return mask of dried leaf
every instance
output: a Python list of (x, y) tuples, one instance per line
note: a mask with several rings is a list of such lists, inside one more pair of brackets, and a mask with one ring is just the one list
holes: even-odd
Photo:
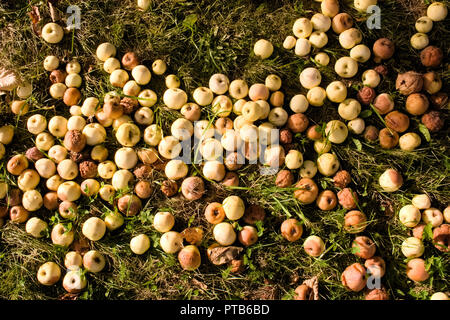
[(20, 81), (15, 72), (9, 70), (3, 69), (5, 68), (0, 67), (0, 91), (11, 91), (17, 87), (20, 83)]
[(37, 6), (32, 6), (32, 9), (28, 14), (31, 20), (32, 28), (34, 33), (38, 36), (40, 36), (42, 32), (41, 33), (41, 28), (39, 25), (39, 23), (41, 19), (39, 10)]
[(318, 277), (316, 276), (312, 278), (306, 280), (302, 283), (312, 289), (312, 297), (313, 299), (310, 298), (309, 300), (319, 300), (318, 287)]
[(217, 247), (206, 250), (208, 251), (208, 255), (211, 262), (216, 265), (222, 265), (228, 263), (229, 263), (233, 260), (236, 259), (243, 250), (243, 248), (232, 246), (228, 246), (230, 247)]
[(190, 228), (186, 228), (184, 231), (183, 229), (182, 233), (181, 233), (187, 242), (193, 245), (200, 245), (203, 237), (203, 233), (204, 233), (202, 229), (198, 227), (194, 227)]

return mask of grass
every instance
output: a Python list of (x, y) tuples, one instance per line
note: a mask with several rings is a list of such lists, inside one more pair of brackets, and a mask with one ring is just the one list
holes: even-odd
[[(88, 287), (78, 299), (290, 299), (295, 287), (312, 276), (319, 276), (319, 294), (321, 299), (363, 299), (363, 293), (348, 292), (340, 283), (340, 276), (345, 267), (361, 260), (351, 253), (352, 236), (342, 229), (345, 210), (340, 209), (330, 212), (319, 211), (314, 205), (302, 205), (293, 199), (292, 191), (275, 188), (273, 176), (260, 176), (258, 166), (253, 165), (239, 170), (241, 188), (231, 190), (207, 181), (207, 193), (201, 201), (187, 202), (180, 197), (167, 198), (158, 189), (165, 176), (159, 172), (154, 173), (154, 193), (139, 216), (126, 219), (126, 226), (117, 231), (109, 233), (100, 241), (88, 244), (89, 248), (99, 249), (107, 258), (107, 267), (99, 274), (88, 274)], [(290, 34), (293, 23), (300, 16), (310, 17), (319, 10), (320, 3), (312, 1), (192, 1), (174, 0), (154, 1), (147, 12), (136, 11), (134, 0), (91, 1), (59, 1), (56, 7), (62, 17), (66, 20), (65, 9), (70, 3), (81, 7), (81, 29), (66, 35), (60, 45), (48, 45), (33, 33), (27, 13), (32, 5), (38, 6), (41, 17), (40, 25), (50, 21), (50, 12), (44, 1), (3, 1), (0, 5), (0, 64), (17, 71), (22, 78), (32, 81), (35, 90), (29, 100), (30, 114), (40, 112), (50, 117), (56, 114), (69, 115), (67, 107), (48, 95), (49, 80), (42, 66), (43, 59), (50, 54), (62, 57), (65, 62), (75, 57), (82, 64), (82, 97), (95, 96), (101, 100), (107, 92), (113, 90), (108, 81), (108, 77), (95, 58), (95, 48), (102, 42), (108, 41), (117, 46), (119, 58), (128, 50), (134, 50), (144, 63), (149, 65), (157, 58), (163, 58), (168, 64), (168, 72), (179, 76), (188, 95), (198, 86), (207, 85), (210, 75), (219, 72), (227, 74), (230, 79), (243, 78), (250, 83), (262, 82), (269, 73), (281, 76), (287, 101), (296, 93), (306, 93), (297, 78), (303, 67), (314, 66), (310, 59), (302, 59), (283, 49), (280, 43)], [(399, 222), (396, 214), (400, 207), (408, 203), (414, 194), (425, 192), (431, 197), (433, 206), (444, 210), (450, 198), (448, 127), (431, 136), (429, 143), (419, 130), (420, 119), (413, 116), (410, 129), (421, 135), (423, 143), (420, 148), (412, 152), (380, 149), (379, 145), (365, 142), (361, 136), (350, 136), (344, 144), (333, 146), (332, 151), (338, 155), (342, 167), (350, 172), (353, 180), (351, 187), (358, 193), (359, 205), (371, 222), (364, 233), (377, 243), (377, 254), (385, 259), (388, 268), (382, 281), (393, 299), (428, 299), (433, 292), (448, 291), (449, 256), (435, 249), (429, 239), (425, 240), (425, 258), (431, 265), (432, 278), (421, 284), (412, 283), (405, 275), (405, 259), (400, 250), (401, 243), (410, 233)], [(48, 288), (37, 284), (36, 273), (39, 265), (51, 259), (63, 267), (66, 249), (53, 246), (49, 238), (37, 240), (25, 234), (24, 226), (7, 222), (0, 232), (0, 297), (4, 299), (60, 299), (67, 296), (60, 283)], [(207, 261), (206, 248), (212, 243), (211, 228), (202, 215), (208, 202), (219, 201), (232, 194), (241, 195), (247, 204), (258, 203), (266, 208), (266, 219), (260, 229), (262, 235), (258, 243), (244, 250), (245, 272), (234, 274), (225, 266), (217, 267)], [(395, 58), (388, 61), (389, 75), (383, 79), (376, 91), (392, 93), (398, 110), (404, 110), (404, 98), (394, 91), (396, 73), (410, 70), (425, 71), (420, 65), (418, 53), (408, 45), (415, 19), (423, 15), (429, 1), (409, 0), (382, 0), (382, 30), (368, 30), (363, 16), (351, 8), (352, 1), (340, 1), (343, 9), (357, 18), (357, 26), (364, 34), (364, 43), (370, 46), (378, 37), (386, 36), (394, 40), (397, 48)], [(201, 226), (206, 233), (201, 247), (203, 265), (195, 272), (182, 271), (175, 256), (163, 253), (158, 243), (160, 235), (152, 227), (153, 216), (161, 209), (171, 210), (176, 218), (175, 230), (180, 231), (189, 226)], [(303, 240), (290, 244), (280, 235), (280, 224), (289, 216), (303, 221), (306, 236), (314, 233), (326, 241), (327, 253), (317, 260), (307, 256), (302, 247)], [(24, 151), (34, 143), (26, 128), (26, 117), (18, 118), (9, 112), (8, 96), (0, 96), (0, 126), (11, 122), (15, 127), (15, 141), (6, 147), (5, 159)], [(81, 223), (92, 215), (100, 216), (112, 208), (96, 199), (83, 199), (80, 203), (79, 215), (72, 223), (78, 239)], [(382, 193), (377, 182), (378, 176), (390, 166), (401, 170), (405, 182), (400, 192)], [(330, 66), (321, 68), (324, 86), (334, 80), (333, 60), (347, 53), (339, 47), (336, 35), (329, 31), (329, 45), (325, 48), (332, 58)], [(306, 114), (313, 123), (320, 124), (339, 117), (336, 106), (328, 102), (321, 108), (310, 107)], [(430, 35), (430, 42), (441, 47), (446, 57), (449, 52), (449, 43), (441, 40), (450, 37), (448, 18), (446, 22), (436, 23)], [(144, 256), (135, 256), (129, 248), (130, 238), (143, 232), (151, 237), (152, 247)], [(263, 61), (254, 56), (252, 49), (254, 41), (264, 37), (274, 43), (275, 51), (271, 58)], [(166, 134), (177, 113), (164, 108), (159, 100), (155, 107), (155, 122), (161, 123)], [(295, 139), (295, 145), (304, 151), (304, 159), (316, 160), (311, 143), (301, 135)], [(149, 87), (161, 96), (164, 89), (164, 78), (154, 75)], [(446, 61), (438, 71), (445, 84), (443, 90), (448, 92), (449, 69)], [(0, 176), (14, 186), (16, 178), (8, 174), (3, 160), (0, 165)], [(320, 187), (338, 191), (327, 178), (318, 176), (314, 179)], [(384, 125), (376, 115), (367, 113), (366, 125), (372, 124), (381, 129)], [(41, 210), (35, 213), (51, 223), (58, 214)], [(361, 71), (359, 77), (350, 80), (349, 96), (355, 97)], [(119, 145), (108, 137), (108, 147), (113, 151)], [(370, 60), (360, 68), (364, 70), (375, 65)]]

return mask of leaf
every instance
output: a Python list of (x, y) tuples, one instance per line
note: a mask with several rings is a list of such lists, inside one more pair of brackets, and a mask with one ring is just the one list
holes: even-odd
[(433, 240), (433, 233), (432, 228), (433, 228), (431, 223), (428, 223), (425, 227), (423, 231), (422, 240), (427, 240), (425, 239)]
[(10, 91), (14, 89), (19, 85), (20, 81), (14, 71), (7, 70), (1, 67), (0, 68), (0, 91)]
[(218, 265), (222, 265), (230, 262), (238, 257), (239, 255), (243, 250), (243, 248), (233, 246), (229, 246), (227, 247), (217, 247), (210, 249), (207, 250), (209, 255), (210, 260), (213, 264)]
[(39, 23), (41, 19), (39, 10), (37, 6), (32, 6), (32, 9), (28, 14), (31, 20), (32, 28), (33, 32), (38, 36), (41, 36), (42, 31), (40, 25), (39, 27)]
[(365, 110), (361, 112), (359, 116), (362, 118), (366, 118), (370, 117), (373, 113), (372, 110)]
[(187, 16), (186, 17), (183, 21), (182, 25), (186, 28), (188, 29), (192, 29), (194, 25), (198, 19), (197, 15), (195, 14), (191, 14)]
[(362, 146), (361, 142), (357, 139), (354, 138), (352, 139), (354, 143), (355, 144), (358, 151), (362, 151)]
[(428, 129), (425, 125), (421, 124), (419, 124), (419, 130), (425, 138), (428, 143), (429, 141), (430, 143), (431, 139), (430, 133)]

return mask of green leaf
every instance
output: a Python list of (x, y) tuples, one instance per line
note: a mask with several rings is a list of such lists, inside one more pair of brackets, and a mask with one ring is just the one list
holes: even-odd
[(419, 124), (419, 130), (425, 138), (427, 142), (430, 142), (431, 141), (431, 137), (430, 133), (428, 129), (425, 125), (421, 124)]
[(358, 151), (362, 151), (362, 146), (361, 142), (357, 139), (354, 138), (352, 139), (354, 143), (355, 144)]
[(358, 115), (362, 118), (366, 118), (370, 117), (373, 113), (372, 110), (365, 110), (363, 111)]
[(195, 14), (191, 14), (187, 16), (186, 17), (182, 24), (185, 28), (192, 29), (192, 28), (198, 19), (197, 15)]

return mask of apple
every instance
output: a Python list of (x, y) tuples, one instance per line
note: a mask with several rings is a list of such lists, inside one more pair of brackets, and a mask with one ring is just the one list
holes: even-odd
[(288, 35), (283, 42), (283, 48), (289, 50), (295, 47), (296, 41), (297, 40), (294, 36)]
[(325, 129), (325, 133), (327, 137), (328, 140), (333, 143), (339, 144), (343, 143), (346, 139), (348, 135), (348, 130), (345, 124), (342, 122), (338, 120), (333, 120), (328, 122)]
[(65, 84), (61, 83), (55, 83), (50, 86), (49, 91), (50, 95), (55, 99), (62, 99), (66, 90), (67, 90), (67, 86)]
[(358, 64), (356, 61), (349, 57), (342, 57), (336, 61), (335, 66), (335, 72), (340, 76), (344, 78), (351, 78), (357, 74), (358, 70)]
[(411, 132), (410, 132), (403, 135), (399, 138), (399, 143), (400, 149), (401, 149), (405, 151), (412, 151), (418, 147), (421, 143), (421, 139), (419, 135), (415, 133)]
[(116, 53), (116, 49), (114, 45), (108, 42), (106, 42), (99, 45), (96, 50), (96, 54), (98, 59), (104, 62), (109, 58), (112, 57), (114, 57)]
[(348, 122), (347, 126), (349, 131), (353, 132), (353, 133), (358, 135), (363, 133), (365, 129), (365, 121), (361, 118), (356, 118)]
[(435, 292), (430, 298), (430, 300), (450, 300), (446, 293), (440, 292)]
[(145, 253), (150, 247), (150, 240), (148, 236), (144, 234), (139, 234), (131, 239), (130, 244), (130, 248), (132, 252), (138, 255), (141, 255)]
[(101, 239), (104, 235), (106, 230), (106, 226), (104, 221), (102, 219), (95, 217), (91, 217), (85, 221), (82, 227), (82, 232), (85, 237), (92, 241), (97, 241)]
[(290, 242), (294, 242), (300, 239), (303, 233), (303, 228), (301, 223), (296, 219), (291, 218), (284, 221), (281, 226), (281, 233), (284, 238)]
[(54, 283), (58, 282), (61, 276), (61, 270), (59, 266), (55, 263), (53, 262), (46, 262), (39, 267), (37, 274), (37, 278), (39, 282), (40, 283), (46, 286), (50, 286), (56, 284)]
[(362, 39), (362, 35), (360, 31), (358, 29), (354, 28), (350, 28), (340, 33), (339, 38), (339, 42), (341, 46), (345, 49), (351, 49), (355, 46), (360, 43)]
[(320, 52), (315, 55), (314, 60), (319, 64), (323, 66), (327, 66), (328, 65), (330, 61), (330, 57), (324, 52)]
[(121, 69), (115, 69), (110, 75), (109, 80), (111, 85), (115, 87), (118, 87), (123, 88), (126, 83), (129, 79), (129, 75), (128, 74), (125, 70)]
[(370, 49), (365, 45), (361, 44), (354, 46), (350, 51), (350, 57), (358, 62), (362, 63), (366, 62), (370, 59), (371, 53)]
[(331, 20), (329, 16), (324, 15), (320, 13), (317, 13), (312, 16), (311, 21), (314, 30), (316, 30), (322, 32), (326, 32), (330, 29), (331, 25)]
[(344, 217), (344, 227), (345, 231), (346, 231), (353, 234), (362, 232), (366, 227), (367, 225), (367, 219), (365, 215), (365, 214), (360, 211), (356, 210), (352, 210), (347, 213)]
[(290, 101), (290, 108), (293, 112), (298, 113), (303, 113), (307, 111), (309, 104), (308, 99), (302, 94), (297, 94), (292, 97)]
[(325, 250), (325, 245), (323, 241), (320, 237), (313, 235), (306, 238), (303, 245), (305, 252), (309, 255), (313, 257), (317, 257), (321, 255), (322, 255)]
[(320, 173), (326, 176), (330, 176), (337, 172), (339, 168), (340, 164), (335, 154), (327, 153), (323, 153), (318, 157), (317, 162), (317, 167)]
[(379, 74), (379, 73), (372, 69), (368, 69), (370, 70), (366, 70), (362, 75), (362, 82), (364, 86), (368, 86), (369, 87), (374, 88), (378, 86), (381, 80)]
[(119, 60), (113, 57), (107, 58), (103, 65), (103, 70), (109, 74), (110, 74), (115, 70), (120, 69), (121, 65)]
[(381, 188), (386, 192), (394, 192), (400, 189), (403, 184), (403, 179), (400, 173), (397, 171), (393, 169), (387, 169), (379, 178), (379, 183)]
[(260, 58), (262, 59), (266, 59), (270, 57), (272, 55), (273, 51), (273, 47), (272, 43), (264, 39), (261, 39), (257, 41), (254, 46), (254, 54)]
[(321, 10), (323, 14), (327, 16), (332, 17), (336, 16), (339, 12), (339, 4), (338, 0), (322, 0), (321, 3)]
[(59, 66), (59, 59), (55, 56), (47, 56), (44, 60), (43, 62), (43, 66), (45, 70), (50, 72), (56, 70)]
[(417, 194), (419, 195), (415, 195), (412, 199), (412, 205), (421, 210), (423, 209), (427, 209), (431, 207), (431, 201), (428, 195), (426, 194)]
[(15, 114), (19, 116), (24, 115), (29, 112), (29, 106), (26, 100), (13, 100), (11, 104), (11, 111)]
[(319, 31), (313, 31), (309, 38), (309, 41), (313, 47), (318, 48), (323, 48), (328, 42), (328, 38), (325, 32)]
[(167, 88), (179, 88), (181, 83), (179, 78), (175, 75), (173, 74), (171, 74), (167, 76), (166, 75), (165, 82)]
[(152, 124), (152, 125), (146, 127), (144, 131), (144, 136), (143, 136), (145, 143), (151, 146), (155, 146), (159, 145), (163, 135), (162, 129), (156, 124)]
[(244, 215), (245, 211), (245, 206), (243, 201), (240, 197), (236, 196), (230, 196), (226, 198), (225, 198), (222, 203), (222, 207), (224, 211), (227, 218), (231, 220), (237, 220), (241, 218)]
[(415, 26), (416, 30), (420, 33), (427, 33), (431, 31), (433, 27), (433, 20), (427, 16), (422, 16), (416, 20)]
[(350, 98), (349, 98), (340, 103), (338, 108), (338, 112), (341, 117), (346, 120), (352, 120), (357, 118), (361, 111), (361, 105), (357, 100)]
[(177, 157), (178, 157), (182, 150), (182, 147), (178, 139), (172, 136), (166, 136), (159, 142), (158, 149), (160, 155), (167, 159), (173, 159)]
[(324, 211), (328, 211), (334, 209), (336, 206), (338, 201), (336, 196), (334, 192), (330, 190), (325, 190), (321, 192), (320, 192), (316, 200), (316, 204), (319, 208), (320, 209)]
[(410, 42), (411, 45), (414, 49), (421, 50), (428, 46), (429, 42), (429, 38), (428, 38), (427, 34), (418, 32), (411, 37)]
[(423, 222), (427, 224), (431, 224), (433, 228), (439, 227), (443, 222), (444, 221), (444, 217), (442, 213), (439, 209), (435, 208), (427, 208), (429, 209), (425, 209), (422, 213), (422, 218)]
[(104, 127), (98, 123), (91, 123), (86, 125), (83, 129), (82, 133), (86, 138), (86, 144), (90, 146), (95, 146), (95, 145), (103, 143), (106, 139), (106, 131)]
[(183, 245), (183, 236), (178, 232), (172, 231), (168, 231), (161, 236), (160, 241), (161, 248), (162, 248), (164, 252), (171, 254), (175, 253), (181, 250), (181, 249)]
[(131, 72), (132, 76), (138, 85), (145, 85), (149, 83), (151, 79), (151, 73), (149, 69), (146, 66), (142, 65), (138, 65), (133, 68)]
[(103, 254), (96, 250), (91, 250), (84, 254), (83, 259), (83, 265), (86, 270), (93, 273), (101, 272), (104, 268), (106, 264), (106, 260)]
[(343, 82), (339, 81), (333, 81), (327, 86), (326, 90), (326, 94), (329, 100), (333, 102), (339, 103), (344, 101), (346, 99), (347, 95), (347, 88)]
[(25, 191), (32, 190), (38, 185), (40, 181), (40, 177), (37, 171), (36, 171), (32, 169), (27, 169), (22, 172), (17, 179), (18, 186), (20, 190)]
[(419, 209), (412, 205), (404, 205), (399, 211), (399, 218), (401, 223), (407, 227), (411, 227), (410, 228), (414, 227), (420, 222), (421, 218), (421, 214), (419, 210)]
[(93, 97), (89, 97), (85, 99), (81, 107), (82, 116), (83, 114), (85, 117), (89, 117), (95, 115), (96, 110), (99, 104), (99, 100), (97, 98)]
[(417, 282), (421, 282), (426, 280), (429, 278), (429, 274), (426, 269), (425, 260), (424, 260), (420, 258), (413, 258), (407, 262), (406, 269), (406, 274), (408, 278), (412, 280)]
[(310, 105), (314, 106), (319, 107), (323, 105), (327, 95), (326, 90), (321, 87), (314, 87), (307, 92), (307, 99)]
[(439, 2), (433, 2), (427, 9), (427, 15), (431, 20), (436, 21), (442, 21), (446, 18), (448, 11), (448, 10), (445, 3)]
[[(218, 73), (211, 76), (209, 80), (209, 87), (212, 92), (218, 95), (222, 95), (226, 93), (228, 91), (230, 82), (227, 76), (223, 74)], [(255, 54), (256, 52), (256, 43), (255, 45)]]
[(303, 70), (300, 75), (300, 82), (303, 87), (307, 89), (311, 89), (315, 87), (319, 86), (322, 78), (319, 70), (315, 68), (310, 67)]
[(353, 20), (351, 16), (349, 14), (345, 13), (338, 13), (332, 20), (332, 28), (335, 33), (339, 34), (346, 30), (350, 29), (353, 25)]
[(69, 293), (74, 294), (78, 293), (85, 289), (86, 285), (87, 287), (87, 282), (86, 277), (82, 274), (80, 270), (71, 270), (66, 273), (66, 274), (63, 279), (63, 286), (65, 290)]
[(300, 38), (298, 39), (297, 39), (295, 47), (294, 52), (297, 56), (303, 57), (309, 54), (311, 50), (311, 43), (308, 39)]
[(424, 246), (421, 240), (417, 238), (413, 237), (408, 237), (410, 238), (405, 239), (401, 246), (401, 250), (403, 254), (406, 258), (417, 258), (421, 256), (424, 252)]
[(316, 175), (317, 171), (318, 170), (316, 165), (313, 161), (309, 160), (305, 160), (300, 170), (300, 177), (305, 178), (312, 178)]
[(258, 232), (256, 228), (252, 226), (245, 226), (239, 231), (238, 236), (238, 240), (245, 246), (250, 246), (256, 243), (258, 239)]
[(158, 59), (154, 61), (152, 65), (152, 70), (156, 75), (160, 75), (164, 74), (167, 69), (167, 65), (163, 60), (159, 59)]
[(295, 21), (293, 25), (292, 30), (294, 34), (297, 38), (306, 38), (310, 36), (312, 32), (313, 28), (313, 25), (309, 19), (305, 18), (300, 18)]
[(249, 88), (247, 82), (241, 79), (237, 79), (232, 81), (229, 85), (229, 89), (228, 89), (230, 96), (234, 98), (235, 99), (242, 99), (246, 97), (248, 93)]
[(157, 101), (157, 97), (156, 93), (152, 90), (148, 89), (145, 89), (141, 91), (138, 96), (138, 101), (141, 106), (146, 107), (152, 107)]
[(66, 180), (71, 180), (75, 179), (78, 175), (79, 169), (78, 171), (78, 166), (76, 162), (70, 159), (65, 159), (59, 163), (57, 167), (57, 170), (60, 177)]
[(196, 103), (201, 106), (205, 106), (211, 104), (213, 100), (214, 96), (214, 95), (213, 91), (209, 88), (205, 87), (199, 87), (194, 90), (194, 91), (192, 95)]
[(72, 116), (68, 119), (67, 124), (67, 129), (68, 131), (73, 130), (77, 130), (81, 132), (85, 126), (86, 125), (86, 121), (82, 116), (76, 115), (78, 116)]
[(198, 249), (195, 245), (189, 245), (185, 247), (178, 253), (178, 259), (182, 268), (185, 270), (192, 271), (198, 268), (201, 264), (201, 257), (200, 253)]
[(67, 247), (73, 242), (74, 238), (74, 234), (73, 230), (69, 230), (66, 226), (61, 223), (57, 223), (53, 228), (51, 234), (51, 239), (53, 244), (65, 247)]
[(25, 226), (25, 228), (26, 232), (36, 238), (40, 238), (44, 236), (44, 232), (48, 227), (47, 223), (41, 219), (36, 217), (31, 217), (27, 222)]
[(79, 199), (81, 195), (81, 188), (79, 184), (73, 181), (65, 181), (60, 184), (57, 189), (58, 198), (63, 201), (75, 201)]
[(370, 6), (375, 5), (377, 5), (377, 0), (354, 0), (354, 8), (361, 12), (367, 12), (367, 10)]
[(376, 246), (374, 242), (369, 238), (365, 236), (359, 236), (355, 238), (355, 239), (352, 243), (352, 249), (355, 255), (363, 259), (369, 259), (373, 257), (376, 251)]
[(44, 25), (41, 32), (42, 38), (47, 42), (53, 44), (59, 43), (63, 38), (64, 34), (62, 27), (57, 24), (52, 22), (53, 23), (48, 23)]
[[(119, 213), (113, 212), (109, 212), (105, 217), (104, 219), (106, 227), (109, 229), (107, 230), (113, 231), (119, 228), (124, 224), (124, 220), (123, 216)], [(107, 199), (111, 199), (111, 195), (110, 197)], [(104, 188), (103, 186), (102, 189)]]
[(275, 107), (277, 108), (274, 108), (269, 112), (268, 119), (270, 123), (276, 126), (280, 127), (284, 125), (288, 120), (288, 114), (286, 110), (284, 108), (280, 107)]
[(227, 222), (222, 222), (220, 223), (215, 225), (213, 230), (213, 234), (214, 238), (220, 245), (224, 246), (228, 246), (234, 243), (236, 239), (236, 234), (231, 224)]
[(79, 252), (74, 251), (70, 251), (65, 255), (64, 264), (68, 270), (79, 270), (81, 267), (83, 263), (83, 259)]
[(356, 292), (363, 290), (366, 285), (367, 281), (366, 276), (366, 269), (362, 265), (358, 263), (354, 263), (345, 269), (341, 276), (341, 281), (344, 286), (345, 287), (350, 290)]
[(22, 204), (25, 209), (29, 211), (36, 211), (41, 208), (43, 204), (43, 200), (42, 196), (39, 191), (35, 190), (27, 190), (29, 191), (25, 191), (22, 197)]
[(173, 215), (169, 212), (159, 212), (155, 215), (154, 219), (153, 226), (157, 231), (164, 233), (167, 232), (171, 230), (175, 223), (175, 219)]
[(187, 103), (187, 95), (185, 91), (181, 89), (177, 88), (169, 88), (164, 92), (163, 97), (163, 101), (166, 106), (170, 109), (178, 110), (182, 108), (183, 105)]
[(178, 180), (184, 178), (188, 173), (188, 167), (183, 161), (178, 159), (173, 159), (175, 160), (170, 160), (166, 165), (164, 170), (166, 175), (168, 179), (174, 180)]

